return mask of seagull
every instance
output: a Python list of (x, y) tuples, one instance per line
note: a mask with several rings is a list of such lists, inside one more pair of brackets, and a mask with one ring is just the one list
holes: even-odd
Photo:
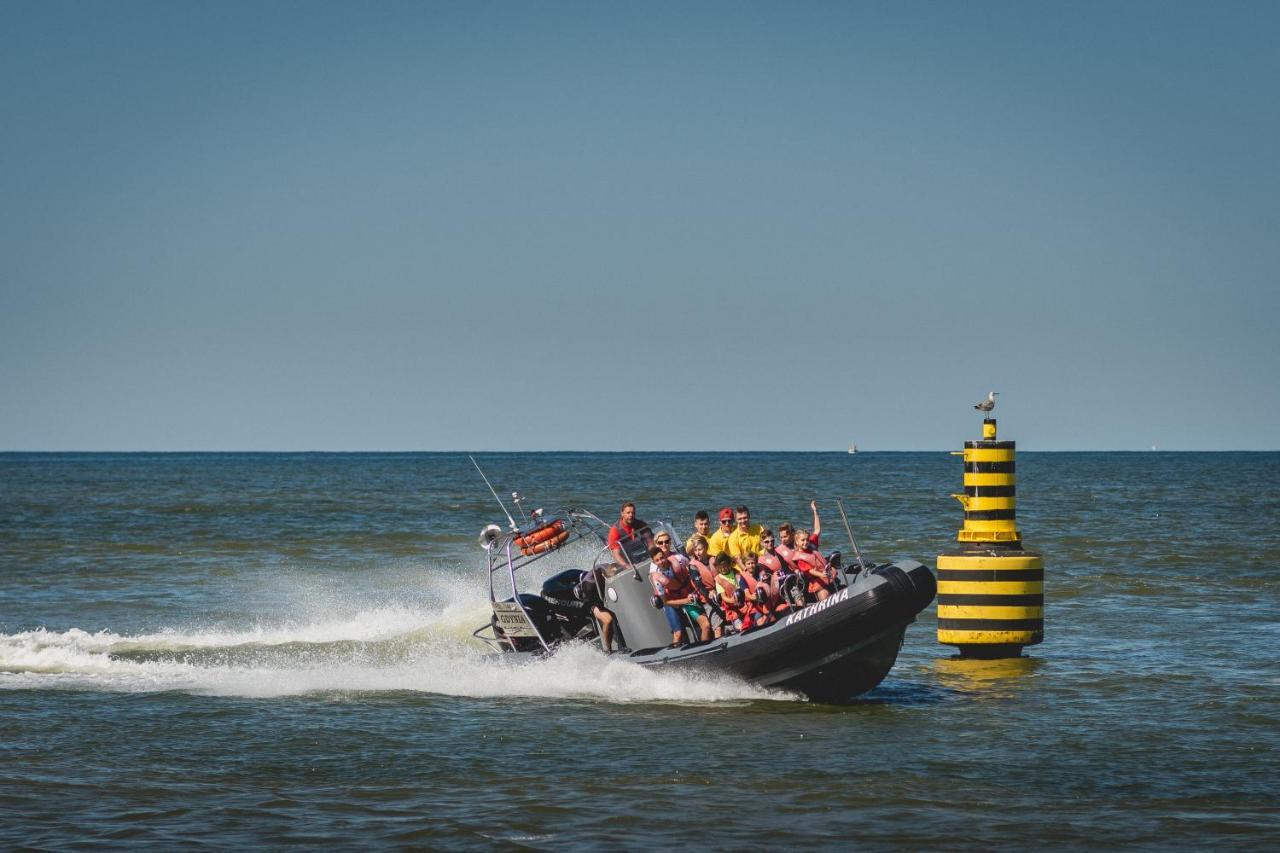
[(996, 403), (995, 398), (999, 392), (992, 391), (988, 393), (987, 398), (979, 403), (974, 405), (974, 409), (986, 413), (990, 413), (993, 409)]

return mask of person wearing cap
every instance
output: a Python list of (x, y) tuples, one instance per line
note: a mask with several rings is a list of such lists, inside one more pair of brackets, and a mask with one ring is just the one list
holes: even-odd
[(725, 507), (720, 510), (718, 515), (720, 528), (708, 537), (708, 555), (713, 559), (722, 553), (728, 553), (728, 543), (729, 537), (733, 530), (734, 513), (731, 507)]
[(744, 554), (749, 553), (758, 556), (762, 551), (761, 536), (764, 528), (760, 525), (751, 525), (750, 520), (750, 512), (747, 506), (743, 505), (738, 507), (734, 515), (736, 526), (728, 536), (728, 552), (733, 559), (740, 560)]

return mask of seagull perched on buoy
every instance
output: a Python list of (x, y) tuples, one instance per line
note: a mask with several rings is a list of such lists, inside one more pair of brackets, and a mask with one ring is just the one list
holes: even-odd
[(986, 413), (990, 413), (993, 409), (996, 403), (995, 397), (998, 395), (998, 392), (990, 391), (985, 399), (979, 403), (974, 405), (974, 409)]

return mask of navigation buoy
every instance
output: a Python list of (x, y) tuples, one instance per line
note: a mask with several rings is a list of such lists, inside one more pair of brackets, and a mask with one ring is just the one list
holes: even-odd
[(952, 495), (964, 505), (964, 524), (957, 536), (960, 549), (938, 555), (938, 642), (958, 647), (961, 656), (980, 658), (1019, 657), (1023, 648), (1043, 641), (1043, 561), (1041, 555), (1024, 550), (1016, 522), (1015, 441), (998, 441), (995, 418), (984, 419), (981, 440), (964, 442), (964, 450), (952, 452), (964, 458), (964, 494)]

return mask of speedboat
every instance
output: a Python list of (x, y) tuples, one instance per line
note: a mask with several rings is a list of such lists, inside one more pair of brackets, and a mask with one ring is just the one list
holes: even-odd
[[(615, 631), (624, 647), (610, 654), (645, 667), (730, 674), (760, 686), (798, 693), (816, 701), (835, 702), (849, 699), (877, 686), (894, 665), (908, 626), (934, 598), (937, 582), (928, 567), (911, 560), (842, 567), (838, 552), (827, 558), (836, 569), (835, 588), (823, 601), (798, 602), (772, 624), (698, 643), (691, 625), (686, 629), (688, 644), (671, 646), (672, 632), (655, 598), (645, 562), (607, 548), (608, 525), (587, 510), (568, 508), (549, 513), (535, 511), (524, 525), (513, 524), (507, 532), (492, 524), (482, 534), (492, 618), (473, 634), (502, 655), (531, 660), (553, 654), (565, 642), (598, 641), (600, 628), (588, 602), (599, 602), (615, 616)], [(547, 561), (550, 555), (569, 551), (580, 564), (556, 570), (564, 561)], [(596, 583), (596, 590), (584, 589), (583, 583)], [(671, 525), (648, 525), (655, 532)]]

